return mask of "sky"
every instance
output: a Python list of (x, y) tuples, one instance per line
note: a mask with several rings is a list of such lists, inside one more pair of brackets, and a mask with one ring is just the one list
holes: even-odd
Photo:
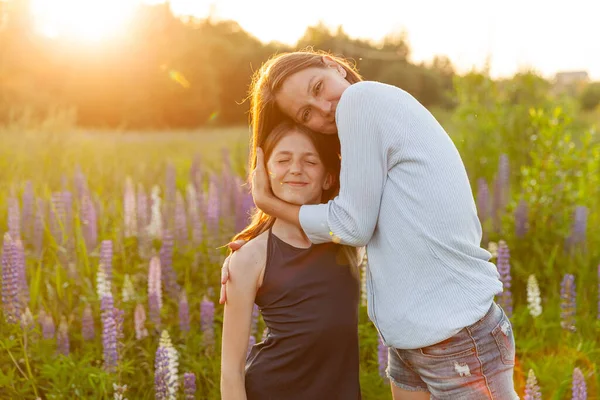
[[(487, 59), (490, 63), (490, 74), (494, 77), (508, 77), (520, 70), (531, 69), (548, 78), (560, 71), (586, 70), (594, 81), (600, 79), (600, 25), (597, 21), (600, 10), (600, 3), (596, 0), (452, 0), (367, 0), (362, 8), (349, 0), (306, 0), (300, 1), (278, 0), (170, 0), (174, 14), (205, 17), (212, 8), (217, 18), (236, 20), (246, 31), (265, 42), (274, 40), (293, 45), (303, 34), (306, 28), (321, 21), (335, 29), (340, 24), (346, 33), (352, 37), (378, 41), (388, 34), (405, 31), (411, 51), (411, 60), (417, 62), (430, 60), (436, 55), (447, 55), (459, 73), (483, 68)], [(41, 30), (49, 35), (57, 35), (62, 31), (98, 39), (108, 30), (119, 29), (132, 11), (131, 2), (157, 3), (165, 0), (32, 0)]]
[(246, 30), (263, 41), (275, 40), (292, 44), (303, 34), (307, 26), (316, 24), (320, 20), (331, 26), (341, 25), (350, 36), (378, 40), (393, 32), (406, 31), (412, 54), (413, 61), (427, 61), (437, 54), (447, 54), (459, 71), (464, 72), (474, 67), (481, 68), (490, 55), (491, 76), (509, 76), (524, 68), (532, 68), (547, 77), (552, 77), (557, 71), (572, 70), (587, 70), (593, 79), (600, 80), (600, 24), (597, 19), (600, 14), (600, 2), (593, 0), (571, 0), (567, 1), (547, 0), (418, 0), (367, 0), (368, 7), (351, 6), (358, 2), (333, 0), (304, 0), (300, 2), (269, 0), (218, 0), (214, 1), (192, 0), (171, 0), (171, 6), (175, 13), (206, 15), (212, 3), (218, 17), (236, 20)]

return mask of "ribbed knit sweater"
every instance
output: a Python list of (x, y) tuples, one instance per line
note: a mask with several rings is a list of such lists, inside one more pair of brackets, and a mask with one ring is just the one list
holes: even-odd
[(482, 231), (466, 170), (456, 147), (446, 132), (429, 111), (407, 92), (394, 86), (366, 80), (352, 85), (344, 91), (337, 106), (335, 117), (341, 146), (342, 161), (339, 196), (325, 204), (301, 206), (299, 222), (313, 244), (334, 241), (353, 246), (366, 246), (368, 256), (367, 279), (368, 314), (380, 333), (386, 345), (402, 349), (422, 348), (445, 340), (483, 317), (502, 288), (497, 269), (489, 260), (492, 255), (480, 246)]

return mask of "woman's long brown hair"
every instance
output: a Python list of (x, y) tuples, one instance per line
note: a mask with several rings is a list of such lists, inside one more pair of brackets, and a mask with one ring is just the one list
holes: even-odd
[[(321, 51), (307, 50), (277, 54), (264, 63), (258, 71), (254, 74), (249, 92), (250, 104), (250, 121), (252, 129), (252, 139), (250, 144), (251, 154), (256, 154), (256, 147), (264, 147), (264, 141), (277, 124), (289, 118), (279, 110), (275, 101), (275, 96), (281, 88), (284, 81), (293, 74), (308, 68), (328, 68), (324, 61), (324, 57), (328, 57), (339, 64), (346, 72), (346, 80), (353, 85), (363, 79), (349, 62), (341, 58)], [(255, 167), (255, 157), (250, 157), (248, 170), (253, 171)]]

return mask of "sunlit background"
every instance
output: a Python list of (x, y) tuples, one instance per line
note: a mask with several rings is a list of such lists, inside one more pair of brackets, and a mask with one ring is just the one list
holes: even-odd
[[(458, 0), (450, 2), (437, 0), (404, 1), (370, 0), (367, 7), (346, 1), (308, 0), (290, 3), (274, 0), (229, 0), (213, 1), (191, 0), (171, 0), (170, 5), (175, 14), (205, 17), (210, 13), (219, 18), (235, 20), (246, 30), (263, 41), (278, 41), (291, 44), (301, 37), (307, 27), (321, 21), (333, 27), (341, 25), (350, 36), (380, 41), (385, 35), (395, 32), (405, 31), (412, 48), (412, 58), (416, 61), (430, 60), (436, 54), (447, 54), (459, 71), (466, 71), (473, 66), (482, 67), (489, 59), (491, 76), (508, 76), (523, 68), (533, 68), (549, 78), (559, 71), (586, 70), (593, 79), (600, 79), (600, 62), (597, 39), (600, 35), (600, 26), (597, 22), (600, 6), (597, 2), (586, 0), (574, 0), (567, 2), (536, 0), (523, 1), (519, 0)], [(53, 37), (64, 35), (95, 41), (117, 34), (126, 34), (127, 24), (139, 0), (32, 0), (32, 7), (39, 31)]]
[[(249, 154), (248, 89), (253, 73), (274, 54), (311, 47), (346, 57), (365, 79), (392, 84), (409, 92), (435, 116), (459, 151), (469, 178), (481, 227), (481, 246), (489, 250), (505, 290), (495, 298), (512, 322), (516, 339), (514, 383), (520, 398), (569, 399), (600, 399), (600, 140), (600, 28), (597, 1), (518, 0), (366, 0), (362, 3), (334, 0), (193, 0), (151, 1), (135, 0), (0, 0), (0, 236), (3, 240), (0, 280), (0, 399), (183, 399), (220, 399), (222, 305), (218, 305), (220, 267), (228, 251), (224, 245), (247, 226), (253, 203), (247, 183)], [(385, 375), (387, 350), (367, 314), (367, 259), (361, 264), (360, 345), (360, 380), (363, 400), (390, 400), (390, 384)], [(256, 311), (248, 340), (249, 347), (262, 339), (265, 325)]]

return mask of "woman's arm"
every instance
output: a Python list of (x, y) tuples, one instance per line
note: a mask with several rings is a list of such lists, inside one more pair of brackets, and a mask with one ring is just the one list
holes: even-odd
[(356, 247), (366, 246), (374, 231), (378, 218), (381, 199), (388, 171), (388, 151), (382, 137), (382, 130), (396, 123), (397, 110), (393, 108), (394, 104), (381, 95), (376, 88), (365, 81), (353, 85), (345, 91), (339, 103), (336, 118), (341, 145), (342, 159), (340, 175), (340, 194), (326, 204), (307, 205), (299, 206), (288, 203), (270, 194), (269, 183), (261, 152), (257, 157), (257, 165), (253, 182), (253, 194), (257, 207), (268, 214), (301, 227), (313, 243), (335, 242)]
[(231, 256), (229, 267), (229, 279), (227, 283), (227, 301), (224, 311), (222, 338), (221, 393), (222, 400), (246, 400), (245, 383), (245, 364), (249, 341), (252, 312), (256, 294), (259, 284), (259, 278), (264, 267), (264, 262), (262, 254), (258, 254), (256, 245), (261, 243), (249, 243)]

